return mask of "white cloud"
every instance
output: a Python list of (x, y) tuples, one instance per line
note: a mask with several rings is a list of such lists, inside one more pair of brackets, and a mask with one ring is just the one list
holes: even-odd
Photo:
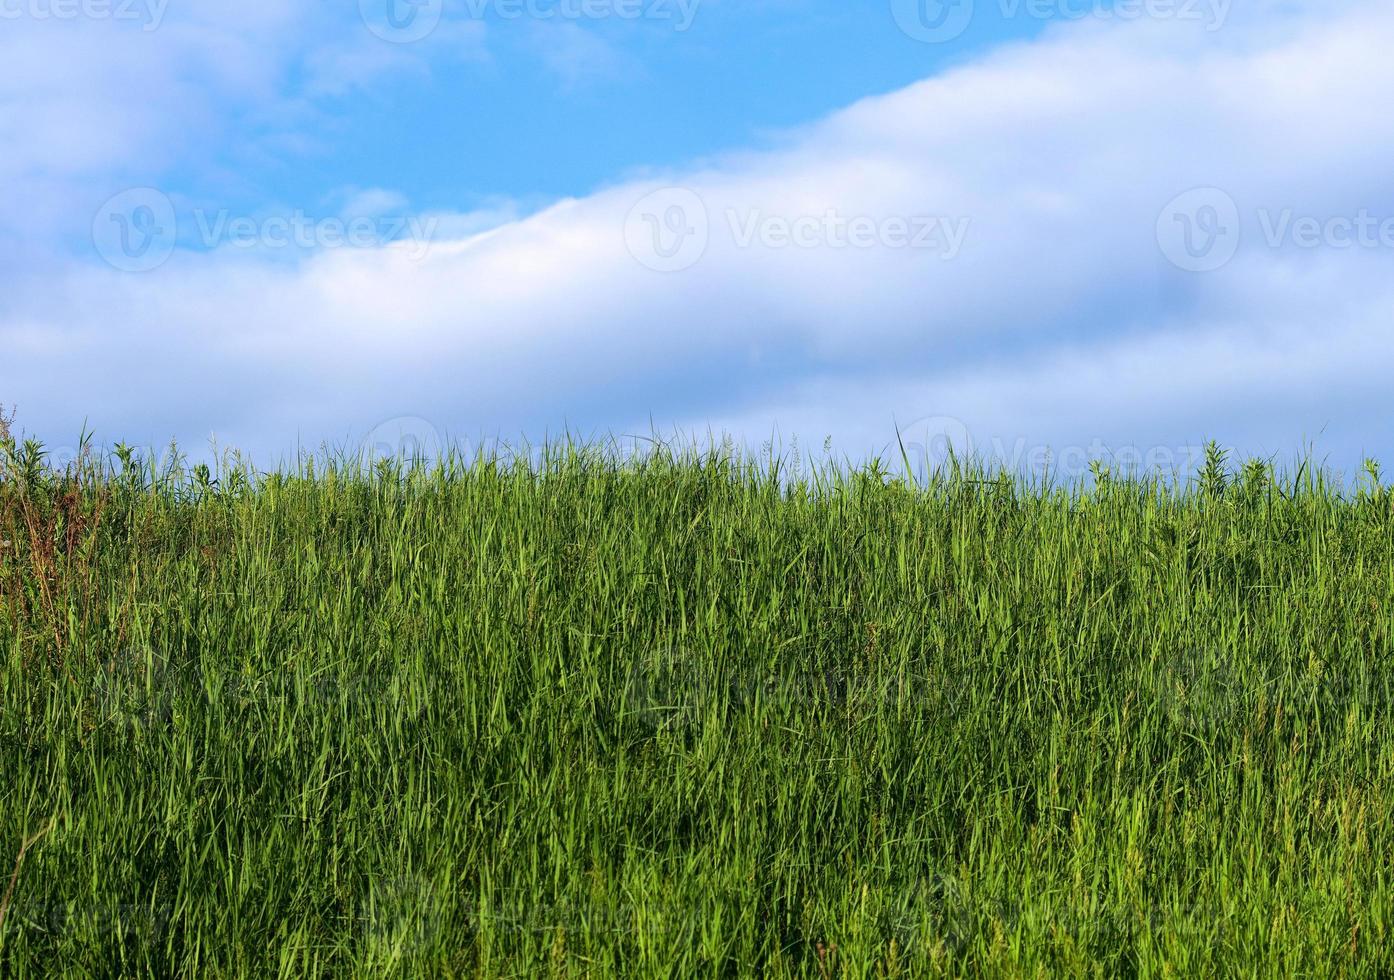
[[(236, 3), (167, 4), (164, 0), (142, 0), (134, 4), (65, 5), (75, 16), (34, 17), (27, 10), (49, 11), (51, 4), (11, 3), (0, 27), (0, 139), (0, 249), (8, 238), (15, 258), (46, 237), (46, 229), (76, 227), (113, 192), (137, 184), (151, 184), (176, 165), (191, 162), (207, 173), (229, 164), (221, 155), (256, 157), (309, 149), (314, 141), (303, 134), (322, 122), (321, 101), (371, 87), (386, 74), (427, 73), (433, 61), (484, 60), (484, 25), (471, 22), (446, 22), (419, 44), (390, 44), (372, 35), (350, 5), (342, 9), (259, 0)], [(86, 9), (134, 14), (81, 15)]]
[[(1178, 449), (1212, 436), (1252, 451), (1287, 453), (1312, 436), (1346, 462), (1394, 434), (1374, 401), (1394, 367), (1392, 248), (1266, 247), (1259, 215), (1284, 210), (1324, 218), (1368, 211), (1394, 219), (1387, 160), (1394, 147), (1394, 117), (1378, 109), (1394, 97), (1394, 12), (1379, 2), (1236, 7), (1222, 31), (1183, 21), (1074, 24), (886, 97), (868, 99), (806, 129), (777, 152), (742, 155), (657, 180), (627, 183), (514, 220), (514, 210), (465, 217), (419, 262), (401, 248), (329, 252), (290, 269), (225, 255), (178, 254), (159, 271), (136, 277), (80, 267), (61, 283), (32, 283), (0, 324), (0, 344), (37, 370), (2, 381), (25, 417), (75, 429), (86, 414), (110, 437), (196, 439), (207, 431), (258, 450), (362, 432), (391, 416), (424, 416), (458, 437), (578, 426), (583, 432), (716, 425), (757, 443), (777, 427), (816, 446), (829, 433), (849, 453), (889, 446), (895, 422), (955, 418), (979, 448), (1140, 444)], [(1199, 275), (1169, 265), (1157, 241), (1158, 216), (1171, 199), (1194, 186), (1223, 188), (1243, 216), (1243, 245), (1225, 269)], [(679, 213), (629, 214), (645, 196), (670, 184), (688, 188), (703, 200), (710, 238), (698, 261), (679, 272), (652, 271), (674, 260), (643, 249), (644, 234), (672, 234)], [(928, 216), (967, 230), (960, 251), (892, 247), (901, 227)], [(782, 235), (848, 235), (853, 218), (873, 247), (776, 247)], [(57, 393), (42, 379), (65, 374), (75, 383)]]

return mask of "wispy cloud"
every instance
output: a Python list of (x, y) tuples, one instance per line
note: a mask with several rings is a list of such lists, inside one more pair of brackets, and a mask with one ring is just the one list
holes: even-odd
[[(73, 374), (113, 437), (198, 439), (210, 432), (261, 450), (364, 431), (393, 416), (418, 416), (454, 434), (648, 429), (649, 420), (704, 432), (710, 423), (757, 442), (775, 429), (818, 445), (827, 434), (849, 453), (887, 447), (897, 425), (945, 428), (987, 450), (1138, 445), (1181, 449), (1211, 435), (1251, 451), (1288, 451), (1307, 435), (1348, 459), (1394, 433), (1369, 407), (1393, 367), (1391, 250), (1375, 237), (1349, 248), (1329, 236), (1333, 219), (1394, 215), (1387, 161), (1394, 144), (1394, 119), (1377, 109), (1394, 94), (1394, 16), (1383, 3), (1351, 2), (1236, 8), (1219, 31), (1185, 20), (1091, 21), (1070, 25), (888, 96), (866, 100), (797, 133), (779, 151), (739, 155), (651, 180), (623, 183), (516, 219), (514, 210), (465, 219), (421, 256), (401, 246), (326, 250), (290, 268), (239, 255), (177, 252), (157, 270), (140, 276), (84, 267), (19, 292), (0, 321), (0, 342), (34, 368), (5, 394), (56, 429), (77, 427), (88, 410), (42, 384), (46, 372)], [(1318, 226), (1317, 239), (1270, 233), (1286, 212), (1285, 228)]]

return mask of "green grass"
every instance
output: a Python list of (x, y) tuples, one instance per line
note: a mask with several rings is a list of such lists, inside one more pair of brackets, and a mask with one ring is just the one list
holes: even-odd
[(1390, 600), (1394, 592), (1394, 503), (1376, 478), (1359, 490), (1254, 464), (1234, 475), (1218, 455), (1195, 481), (1113, 476), (1056, 488), (964, 467), (909, 485), (872, 468), (801, 474), (720, 454), (552, 450), (539, 460), (365, 470), (323, 460), (277, 475), (168, 470), (111, 460), (65, 480), (14, 446), (0, 486), (0, 889), (17, 873), (0, 928), (0, 976), (381, 976), (1369, 976), (1394, 972), (1394, 743)]

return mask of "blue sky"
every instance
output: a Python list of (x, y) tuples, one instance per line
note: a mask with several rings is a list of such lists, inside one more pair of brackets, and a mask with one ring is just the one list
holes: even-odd
[[(927, 43), (905, 33), (890, 5), (823, 2), (732, 2), (728, 0), (409, 0), (347, 0), (273, 18), (287, 48), (257, 83), (276, 86), (287, 99), (272, 112), (228, 99), (192, 133), (170, 133), (165, 147), (132, 157), (99, 192), (145, 182), (191, 202), (246, 212), (302, 207), (321, 211), (365, 189), (389, 189), (420, 210), (460, 211), (506, 201), (527, 209), (594, 189), (646, 170), (681, 166), (710, 154), (777, 144), (782, 134), (869, 95), (894, 91), (995, 44), (1034, 35), (1071, 8), (1034, 15), (988, 3), (947, 43)], [(134, 58), (161, 44), (161, 31), (194, 22), (198, 12), (173, 0), (137, 0), (127, 21), (113, 20), (108, 38)], [(230, 17), (213, 24), (239, 43), (256, 43), (268, 30), (239, 37)], [(49, 40), (59, 41), (69, 22), (39, 20)], [(42, 8), (52, 0), (21, 0)], [(89, 230), (77, 227), (79, 248)]]
[(0, 141), (11, 149), (0, 165), (0, 399), (18, 404), (22, 426), (62, 452), (85, 423), (104, 441), (239, 446), (267, 459), (305, 445), (660, 431), (726, 432), (751, 445), (771, 438), (858, 455), (886, 449), (899, 426), (926, 460), (951, 442), (1028, 466), (1050, 456), (1079, 471), (1093, 454), (1181, 467), (1208, 437), (1247, 453), (1292, 455), (1306, 439), (1347, 468), (1394, 435), (1378, 404), (1391, 363), (1394, 126), (1387, 114), (1394, 15), (1380, 3), (1199, 0), (742, 0), (338, 0), (315, 4), (94, 0), (0, 0)]
[[(767, 144), (784, 128), (807, 123), (864, 96), (899, 89), (976, 47), (1041, 28), (1039, 20), (990, 18), (957, 46), (923, 44), (904, 36), (887, 10), (835, 2), (779, 3), (709, 3), (684, 10), (675, 3), (641, 19), (535, 20), (485, 15), (475, 49), (456, 59), (441, 51), (427, 71), (404, 71), (376, 80), (367, 92), (355, 89), (324, 100), (323, 110), (335, 119), (321, 153), (285, 160), (256, 174), (255, 192), (307, 201), (343, 185), (390, 184), (426, 207), (447, 209), (500, 196), (531, 199), (583, 194), (635, 169), (676, 166), (716, 151)], [(200, 172), (194, 168), (181, 176), (196, 187)]]

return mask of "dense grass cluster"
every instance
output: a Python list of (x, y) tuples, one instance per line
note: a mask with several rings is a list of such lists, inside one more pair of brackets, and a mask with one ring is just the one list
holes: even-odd
[(289, 473), (154, 466), (127, 451), (54, 474), (36, 448), (9, 445), (0, 484), (0, 889), (0, 975), (354, 975), (477, 976), (1370, 975), (1394, 971), (1394, 744), (1390, 601), (1394, 591), (1394, 505), (1376, 475), (1356, 490), (1253, 463), (1235, 474), (1219, 454), (1191, 481), (1110, 475), (1057, 487), (954, 464), (918, 482), (890, 479), (880, 466), (805, 474), (724, 453), (557, 451), (419, 466), (306, 461)]

